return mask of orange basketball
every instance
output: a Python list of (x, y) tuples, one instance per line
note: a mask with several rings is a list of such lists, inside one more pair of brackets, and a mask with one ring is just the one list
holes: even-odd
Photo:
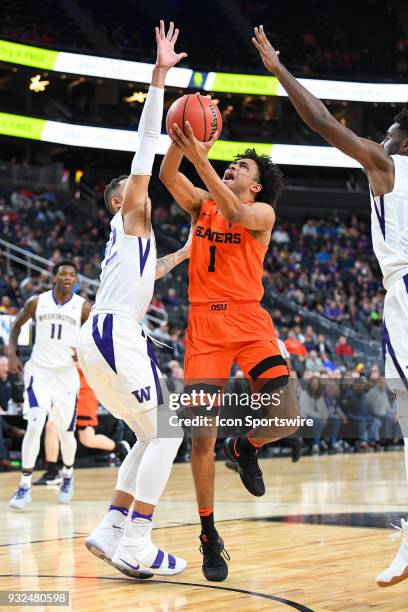
[(166, 119), (166, 127), (168, 134), (175, 123), (183, 130), (185, 122), (189, 122), (197, 140), (204, 142), (209, 141), (217, 130), (220, 135), (222, 128), (222, 120), (220, 112), (217, 106), (209, 98), (199, 95), (189, 94), (183, 96), (175, 101), (171, 106), (168, 111)]

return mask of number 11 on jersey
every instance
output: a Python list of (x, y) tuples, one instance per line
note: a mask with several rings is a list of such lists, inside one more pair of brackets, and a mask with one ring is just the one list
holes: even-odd
[(56, 339), (60, 340), (61, 339), (62, 331), (62, 324), (56, 324), (52, 323), (51, 326), (51, 339)]

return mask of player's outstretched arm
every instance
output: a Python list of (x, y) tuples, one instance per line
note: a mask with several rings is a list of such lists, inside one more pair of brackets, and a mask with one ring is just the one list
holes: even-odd
[(203, 201), (209, 198), (209, 192), (194, 186), (192, 182), (179, 170), (183, 155), (182, 151), (172, 142), (162, 162), (160, 170), (160, 179), (172, 195), (176, 202), (185, 210), (191, 214), (197, 213), (199, 210)]
[(38, 296), (33, 296), (27, 300), (22, 309), (18, 314), (14, 322), (10, 332), (8, 349), (9, 369), (10, 373), (15, 374), (22, 370), (22, 364), (17, 355), (17, 346), (18, 338), (20, 334), (22, 326), (29, 320), (35, 316), (35, 314), (38, 302)]
[(146, 238), (150, 236), (150, 223), (147, 219), (146, 211), (147, 199), (147, 192), (153, 165), (157, 143), (160, 135), (163, 110), (164, 88), (167, 72), (182, 59), (186, 57), (186, 53), (176, 53), (174, 48), (180, 31), (175, 28), (172, 21), (166, 34), (164, 21), (160, 21), (160, 28), (156, 27), (157, 57), (153, 72), (151, 83), (138, 128), (136, 152), (132, 162), (131, 173), (125, 186), (121, 212), (123, 217), (125, 232), (132, 235), (138, 235)]
[(87, 320), (90, 314), (91, 310), (91, 303), (87, 300), (85, 299), (82, 306), (81, 313), (81, 325), (83, 325)]
[(275, 50), (266, 36), (262, 25), (255, 28), (255, 35), (252, 39), (253, 44), (258, 50), (266, 69), (276, 76), (286, 91), (293, 105), (304, 122), (314, 131), (320, 134), (324, 139), (347, 155), (355, 159), (367, 170), (379, 170), (387, 171), (393, 164), (380, 145), (369, 140), (358, 137), (355, 133), (338, 122), (330, 113), (324, 104), (301, 85), (298, 81), (283, 65), (279, 59), (279, 52)]
[(248, 229), (262, 231), (268, 231), (272, 229), (275, 219), (275, 214), (272, 207), (264, 203), (256, 202), (250, 207), (244, 204), (240, 200), (222, 181), (208, 160), (208, 152), (218, 137), (217, 132), (210, 141), (206, 143), (201, 142), (196, 139), (190, 124), (186, 121), (184, 132), (174, 123), (172, 137), (175, 143), (180, 150), (194, 165), (200, 177), (225, 218), (231, 223), (242, 225)]
[(157, 260), (156, 265), (156, 271), (155, 278), (156, 280), (164, 276), (175, 267), (180, 263), (190, 257), (194, 223), (192, 223), (187, 241), (183, 247), (177, 251), (169, 254)]

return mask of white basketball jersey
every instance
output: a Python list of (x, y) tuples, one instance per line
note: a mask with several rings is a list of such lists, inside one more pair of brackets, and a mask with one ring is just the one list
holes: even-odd
[(36, 328), (35, 341), (29, 364), (36, 366), (55, 369), (59, 368), (76, 367), (73, 358), (73, 349), (77, 349), (81, 324), (81, 316), (84, 299), (75, 294), (63, 304), (58, 304), (54, 298), (54, 292), (50, 290), (39, 295), (35, 316)]
[(100, 284), (93, 309), (94, 312), (107, 312), (124, 316), (141, 321), (144, 316), (153, 296), (156, 268), (156, 245), (153, 230), (149, 239), (128, 235), (124, 231), (122, 214), (118, 212), (111, 221), (111, 234), (105, 250), (105, 257), (101, 267)]
[(373, 248), (383, 274), (384, 287), (388, 289), (391, 283), (401, 278), (408, 273), (408, 156), (392, 155), (395, 168), (395, 178), (392, 192), (374, 198), (370, 189), (371, 206), (372, 210), (371, 215), (372, 236)]

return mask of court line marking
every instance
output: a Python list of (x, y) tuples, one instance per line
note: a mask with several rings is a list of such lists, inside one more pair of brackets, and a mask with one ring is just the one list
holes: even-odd
[[(301, 612), (314, 612), (312, 609), (290, 600), (281, 597), (253, 591), (231, 587), (227, 587), (188, 582), (180, 582), (172, 580), (166, 580), (150, 579), (148, 580), (143, 580), (143, 585), (152, 584), (171, 584), (184, 586), (188, 586), (233, 592), (239, 593), (262, 598), (281, 603)], [(0, 578), (40, 578), (71, 579), (75, 580), (79, 579), (106, 580), (111, 580), (135, 583), (142, 582), (137, 580), (130, 580), (126, 578), (116, 577), (92, 576), (76, 576), (58, 575), (36, 574), (31, 575), (27, 574), (0, 574)]]

